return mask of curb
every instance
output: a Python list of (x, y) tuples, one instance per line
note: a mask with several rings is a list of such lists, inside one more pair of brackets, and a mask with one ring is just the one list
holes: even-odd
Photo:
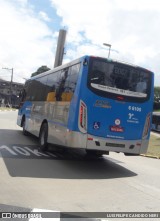
[(160, 159), (160, 157), (156, 156), (149, 155), (145, 154), (140, 154), (141, 156), (146, 157), (157, 159)]
[(0, 112), (6, 112), (15, 111), (19, 111), (17, 110), (0, 110)]

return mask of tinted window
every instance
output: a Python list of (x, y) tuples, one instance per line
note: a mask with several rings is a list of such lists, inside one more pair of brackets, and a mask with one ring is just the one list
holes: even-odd
[(31, 81), (28, 81), (26, 85), (27, 98), (25, 99), (32, 101), (49, 101), (47, 102), (56, 101), (70, 101), (74, 92), (76, 85), (79, 71), (80, 67), (80, 63), (75, 65), (71, 66), (61, 70), (42, 77), (41, 78), (37, 78)]
[(34, 92), (33, 87), (34, 89), (33, 85), (33, 81), (28, 81), (26, 84), (26, 88), (25, 86), (27, 95), (26, 98), (26, 100), (30, 101), (35, 100), (32, 98), (35, 98)]
[(47, 76), (43, 76), (45, 77), (38, 78), (31, 81), (28, 81), (25, 87), (27, 95), (26, 98), (26, 100), (35, 101), (45, 101), (46, 99), (47, 94), (46, 92), (46, 88)]
[(123, 95), (126, 99), (127, 100), (144, 100), (148, 99), (150, 95), (151, 77), (151, 73), (144, 70), (145, 69), (138, 68), (120, 63), (112, 62), (113, 63), (100, 59), (92, 59), (90, 65), (89, 70), (88, 87), (93, 91), (101, 96), (108, 96), (117, 97), (117, 95)]
[(55, 94), (59, 84), (58, 82), (59, 80), (60, 71), (52, 73), (47, 76), (47, 99), (45, 100), (50, 101), (55, 101), (56, 99)]
[(45, 101), (46, 99), (46, 94), (47, 96), (46, 91), (47, 76), (43, 76), (45, 77), (38, 78), (34, 80), (34, 86), (33, 84), (34, 89), (32, 90), (34, 90), (34, 94), (35, 96), (34, 100), (39, 101)]
[(29, 81), (27, 81), (24, 86), (23, 90), (21, 90), (19, 96), (21, 101), (23, 101), (27, 100), (28, 93), (28, 89)]
[(60, 74), (58, 80), (58, 86), (56, 90), (56, 100), (58, 101), (62, 101), (66, 99), (64, 97), (63, 94), (65, 91), (65, 86), (66, 80), (68, 76), (68, 68), (64, 69), (63, 69)]
[(78, 77), (80, 68), (80, 63), (75, 65), (74, 65), (70, 67), (69, 66), (68, 76), (65, 83), (65, 92), (70, 94), (67, 94), (70, 96), (70, 100), (71, 99), (76, 87)]

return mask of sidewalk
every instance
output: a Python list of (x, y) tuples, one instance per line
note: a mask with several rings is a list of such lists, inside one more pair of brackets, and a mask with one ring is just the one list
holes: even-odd
[(146, 154), (142, 154), (142, 156), (153, 158), (160, 159), (160, 133), (152, 132), (151, 133), (151, 138), (150, 136), (149, 146)]
[(152, 131), (151, 133), (153, 136), (160, 137), (160, 133), (157, 133)]
[(13, 111), (18, 111), (18, 109), (8, 108), (1, 108), (0, 106), (0, 112)]

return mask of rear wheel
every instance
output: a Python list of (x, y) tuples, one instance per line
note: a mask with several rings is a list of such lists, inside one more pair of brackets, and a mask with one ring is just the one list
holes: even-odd
[(46, 151), (48, 148), (48, 142), (47, 144), (48, 137), (48, 124), (47, 123), (43, 123), (41, 127), (39, 138), (39, 143), (41, 152), (42, 151)]

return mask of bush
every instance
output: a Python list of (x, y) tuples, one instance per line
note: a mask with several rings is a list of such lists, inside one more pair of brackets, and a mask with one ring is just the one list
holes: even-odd
[(154, 104), (154, 110), (159, 110), (160, 108), (160, 102), (155, 101)]

